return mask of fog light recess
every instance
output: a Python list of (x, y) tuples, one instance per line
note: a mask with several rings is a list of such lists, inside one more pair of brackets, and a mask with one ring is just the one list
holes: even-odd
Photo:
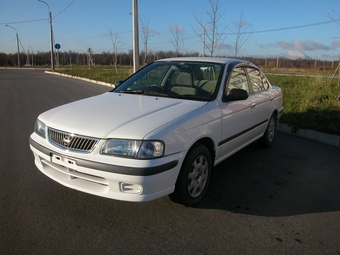
[(120, 190), (125, 193), (135, 194), (139, 194), (142, 193), (143, 189), (141, 185), (136, 184), (128, 183), (121, 182), (120, 185)]

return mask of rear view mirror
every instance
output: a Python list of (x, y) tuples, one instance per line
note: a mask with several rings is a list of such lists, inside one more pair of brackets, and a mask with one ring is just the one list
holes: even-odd
[(121, 85), (124, 81), (122, 80), (117, 80), (115, 83), (115, 88), (116, 88)]
[(224, 101), (233, 101), (244, 100), (248, 98), (248, 92), (246, 90), (234, 88), (234, 89), (231, 90), (228, 96), (225, 96)]

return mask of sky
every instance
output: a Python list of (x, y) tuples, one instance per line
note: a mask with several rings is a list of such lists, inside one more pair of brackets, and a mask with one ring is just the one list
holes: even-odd
[[(244, 24), (242, 31), (246, 40), (238, 52), (237, 56), (258, 57), (282, 57), (298, 59), (340, 60), (340, 0), (219, 0), (220, 27), (219, 31), (223, 31), (224, 39), (219, 41), (220, 48), (214, 55), (229, 56), (234, 56), (235, 43), (236, 39), (235, 26), (239, 21), (242, 14)], [(48, 18), (48, 9), (52, 14), (54, 43), (61, 46), (60, 51), (85, 53), (90, 47), (93, 53), (114, 52), (113, 45), (110, 33), (116, 38), (118, 52), (128, 52), (133, 48), (132, 29), (132, 0), (47, 0), (43, 3), (36, 0), (0, 0), (0, 52), (9, 53), (17, 53), (16, 31), (20, 42), (20, 51), (46, 52), (50, 51), (50, 28)], [(147, 48), (148, 52), (155, 53), (159, 51), (175, 51), (171, 39), (170, 28), (175, 25), (179, 28), (184, 39), (181, 51), (186, 53), (195, 52), (203, 53), (202, 32), (198, 21), (205, 25), (209, 22), (207, 11), (211, 11), (209, 0), (138, 0), (138, 8), (139, 20), (149, 24)], [(144, 43), (139, 32), (140, 51), (144, 50)], [(139, 22), (140, 30), (143, 25)]]

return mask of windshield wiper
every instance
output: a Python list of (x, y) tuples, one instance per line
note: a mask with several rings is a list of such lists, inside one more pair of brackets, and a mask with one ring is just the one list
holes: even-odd
[(144, 90), (119, 90), (121, 91), (117, 91), (116, 93), (120, 93), (133, 94), (144, 94)]
[(144, 95), (148, 95), (163, 96), (167, 97), (170, 96), (166, 93), (159, 92), (150, 90), (145, 90), (144, 93)]
[(190, 100), (205, 101), (210, 101), (210, 99), (211, 98), (202, 96), (194, 95), (172, 95), (171, 98), (175, 98), (186, 99)]
[(148, 90), (121, 90), (116, 93), (119, 93), (133, 94), (144, 95), (152, 95), (159, 96), (168, 97), (168, 94), (160, 92)]

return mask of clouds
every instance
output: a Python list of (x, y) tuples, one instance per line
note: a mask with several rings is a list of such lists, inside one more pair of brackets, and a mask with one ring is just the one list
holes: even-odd
[(264, 49), (268, 49), (272, 47), (274, 47), (272, 48), (279, 47), (274, 43), (269, 43), (265, 44), (259, 44), (259, 47)]
[(287, 42), (277, 42), (277, 46), (278, 44), (282, 49), (289, 50), (307, 51), (322, 50), (329, 50), (332, 48), (311, 40), (302, 41), (298, 40), (295, 40), (289, 43)]
[(303, 52), (298, 50), (288, 50), (287, 53), (283, 54), (284, 56), (288, 58), (299, 59), (307, 59), (310, 57)]
[(281, 54), (285, 57), (296, 59), (298, 58), (307, 59), (312, 57), (308, 56), (306, 52), (310, 52), (311, 55), (313, 51), (314, 52), (318, 54), (319, 54), (323, 51), (331, 51), (337, 48), (340, 48), (340, 41), (333, 41), (333, 43), (329, 46), (322, 44), (312, 40), (304, 40), (306, 41), (299, 40), (295, 40), (291, 42), (280, 41), (276, 43), (277, 46), (286, 51)]
[(340, 40), (336, 40), (332, 42), (332, 47), (335, 48), (340, 48)]

